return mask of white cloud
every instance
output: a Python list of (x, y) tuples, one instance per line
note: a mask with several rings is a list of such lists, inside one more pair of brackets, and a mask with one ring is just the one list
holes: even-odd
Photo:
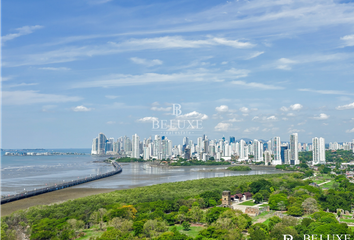
[(222, 105), (220, 106), (215, 108), (217, 112), (223, 113), (228, 112), (229, 109), (227, 105)]
[(303, 108), (303, 106), (302, 105), (297, 103), (298, 104), (294, 104), (290, 106), (291, 109), (295, 111), (295, 110), (299, 110)]
[(106, 95), (105, 97), (109, 99), (115, 99), (119, 97), (120, 96), (110, 95)]
[(250, 127), (252, 128), (248, 128), (244, 130), (245, 133), (249, 133), (258, 131), (259, 129), (259, 127)]
[(16, 38), (25, 35), (30, 34), (35, 30), (43, 28), (43, 26), (37, 25), (33, 26), (26, 26), (19, 28), (15, 29), (19, 32), (16, 33), (8, 34), (4, 36), (2, 36), (2, 42), (5, 42)]
[(293, 133), (305, 132), (305, 130), (301, 129), (297, 129), (289, 128), (288, 131), (288, 133), (292, 134)]
[(266, 90), (277, 90), (284, 89), (283, 87), (271, 85), (269, 84), (258, 83), (254, 82), (236, 81), (232, 81), (231, 83), (233, 84), (242, 86), (252, 88), (256, 88)]
[(0, 79), (1, 77), (1, 82), (7, 81), (12, 79), (14, 77), (12, 76), (6, 76), (8, 77), (1, 76)]
[(157, 107), (153, 106), (155, 107), (151, 107), (151, 110), (156, 111), (171, 111), (172, 109), (172, 107), (168, 107), (164, 108), (165, 107)]
[(260, 117), (256, 116), (252, 118), (252, 121), (255, 121), (259, 119), (259, 118)]
[(279, 65), (275, 68), (283, 70), (291, 70), (292, 68), (290, 66), (286, 65)]
[(305, 89), (298, 89), (298, 91), (312, 92), (321, 94), (332, 95), (354, 95), (354, 93), (348, 93), (344, 91), (334, 90), (321, 90)]
[(327, 115), (323, 113), (322, 113), (318, 116), (313, 117), (313, 119), (320, 120), (325, 120), (329, 118), (329, 115)]
[(34, 86), (39, 84), (37, 83), (22, 83), (18, 84), (15, 84), (2, 86), (4, 87), (11, 88), (15, 87), (19, 87)]
[(43, 68), (39, 68), (37, 69), (43, 70), (58, 71), (67, 71), (72, 69), (65, 67), (41, 67)]
[(224, 61), (220, 64), (225, 65), (229, 63), (226, 61)]
[(146, 117), (136, 120), (139, 122), (145, 122), (143, 123), (148, 122), (158, 121), (158, 118), (154, 117)]
[(277, 69), (286, 70), (291, 70), (292, 68), (291, 69), (291, 64), (296, 64), (297, 62), (297, 61), (285, 58), (282, 58), (277, 61), (277, 65), (276, 67)]
[(92, 108), (88, 108), (82, 105), (75, 107), (72, 108), (73, 111), (78, 112), (87, 112), (92, 110)]
[(228, 120), (230, 121), (228, 122), (242, 122), (243, 120), (244, 119), (239, 119), (233, 118)]
[(232, 126), (234, 126), (230, 123), (225, 123), (221, 122), (217, 124), (214, 129), (215, 131), (224, 132), (233, 130), (237, 130), (235, 129), (233, 129)]
[(354, 34), (352, 35), (347, 35), (343, 37), (339, 38), (345, 42), (345, 46), (354, 46)]
[(208, 116), (205, 114), (200, 113), (195, 111), (182, 115), (181, 115), (176, 118), (189, 119), (197, 119), (204, 120), (208, 119)]
[(256, 52), (250, 55), (251, 56), (247, 58), (247, 60), (255, 58), (263, 54), (265, 52), (263, 51), (259, 52)]
[(115, 124), (117, 122), (113, 121), (109, 121), (105, 124)]
[(296, 115), (293, 113), (288, 113), (287, 116), (292, 117)]
[(137, 64), (145, 65), (146, 66), (151, 67), (157, 65), (162, 65), (163, 63), (162, 61), (158, 59), (150, 60), (149, 60), (135, 57), (131, 57), (133, 58), (130, 58), (130, 60)]
[(277, 117), (273, 116), (269, 116), (271, 117), (267, 117), (267, 120), (277, 120)]
[(73, 102), (82, 100), (82, 98), (80, 97), (74, 97), (62, 95), (53, 94), (49, 94), (39, 93), (38, 91), (28, 90), (26, 91), (4, 91), (2, 92), (3, 104), (6, 105), (26, 105), (40, 103), (54, 103)]
[(347, 130), (346, 129), (346, 133), (354, 133), (354, 127), (353, 129)]
[(289, 110), (287, 107), (283, 106), (280, 108), (280, 110), (285, 112)]
[(241, 107), (239, 110), (244, 113), (247, 113), (251, 111), (246, 107)]
[(150, 84), (156, 83), (189, 82), (194, 81), (198, 82), (205, 81), (214, 82), (221, 79), (233, 79), (247, 76), (248, 70), (240, 70), (232, 69), (221, 72), (215, 72), (218, 70), (212, 70), (200, 68), (192, 71), (183, 72), (179, 73), (166, 74), (152, 73), (145, 73), (141, 75), (115, 74), (110, 75), (101, 77), (100, 79), (87, 82), (82, 82), (74, 84), (71, 88), (83, 88), (100, 87), (107, 88), (111, 87), (130, 86)]
[(341, 110), (354, 109), (354, 102), (349, 104), (336, 107), (337, 110)]

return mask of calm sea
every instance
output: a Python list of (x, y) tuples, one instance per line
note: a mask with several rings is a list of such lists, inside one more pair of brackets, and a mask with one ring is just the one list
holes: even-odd
[[(4, 195), (17, 193), (25, 190), (30, 190), (48, 185), (65, 181), (70, 181), (75, 179), (110, 171), (113, 169), (112, 165), (96, 161), (107, 159), (104, 157), (97, 157), (89, 155), (91, 149), (51, 149), (45, 151), (87, 153), (87, 155), (69, 155), (47, 156), (2, 156), (1, 164), (1, 194)], [(75, 186), (74, 188), (101, 188), (122, 189), (171, 182), (182, 181), (205, 178), (222, 177), (226, 176), (247, 175), (281, 173), (282, 171), (267, 167), (254, 167), (254, 170), (245, 172), (223, 171), (227, 166), (205, 166), (177, 167), (171, 168), (153, 167), (146, 163), (122, 163), (123, 173), (99, 180)]]

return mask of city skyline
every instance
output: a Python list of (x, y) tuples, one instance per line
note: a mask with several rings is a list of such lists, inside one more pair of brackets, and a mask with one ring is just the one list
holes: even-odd
[[(325, 138), (327, 142), (350, 142), (354, 137), (354, 52), (354, 3), (345, 1), (241, 1), (117, 1), (113, 0), (43, 1), (8, 0), (2, 2), (2, 135), (2, 148), (85, 148), (90, 146), (92, 137), (99, 132), (110, 132), (112, 136), (122, 136), (137, 133), (145, 136), (154, 135), (153, 121), (184, 119), (202, 121), (202, 132), (214, 139), (223, 135), (254, 139), (271, 139), (277, 136), (286, 140), (291, 133), (299, 133), (299, 142), (311, 143), (314, 136)], [(181, 115), (172, 115), (174, 104), (181, 105)], [(171, 136), (176, 143), (180, 136)]]

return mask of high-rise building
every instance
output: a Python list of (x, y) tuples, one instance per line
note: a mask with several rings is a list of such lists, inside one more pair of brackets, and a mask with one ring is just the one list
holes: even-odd
[(230, 137), (230, 144), (233, 143), (237, 142), (235, 141), (235, 137), (231, 136)]
[(245, 142), (242, 138), (239, 143), (239, 160), (243, 160), (248, 159), (248, 155), (246, 158), (245, 153), (245, 149), (244, 151), (245, 147)]
[(254, 160), (257, 162), (263, 161), (263, 147), (261, 142), (256, 139), (255, 139), (253, 143)]
[(264, 150), (265, 165), (267, 166), (271, 164), (272, 160), (272, 152), (268, 150), (266, 150), (265, 152)]
[(140, 159), (140, 139), (138, 135), (136, 134), (135, 133), (132, 137), (132, 158), (135, 158)]
[(274, 160), (272, 161), (272, 165), (280, 165), (282, 164), (281, 155), (281, 146), (280, 137), (274, 137), (273, 142), (273, 150)]
[(312, 164), (314, 165), (319, 164), (324, 164), (326, 163), (325, 156), (325, 139), (321, 137), (319, 138), (316, 137), (312, 139), (313, 152), (313, 160)]
[(98, 146), (97, 153), (101, 155), (104, 155), (105, 153), (107, 137), (102, 133), (101, 132), (98, 136)]
[(289, 149), (289, 148), (288, 144), (283, 144), (281, 145), (281, 149), (280, 151), (282, 164), (289, 164), (288, 161), (289, 156), (288, 155), (288, 151), (285, 151)]
[(98, 138), (94, 138), (92, 143), (92, 147), (91, 154), (94, 155), (98, 154)]
[(298, 155), (298, 134), (296, 133), (294, 133), (290, 135), (290, 164), (293, 165), (297, 165), (299, 164)]

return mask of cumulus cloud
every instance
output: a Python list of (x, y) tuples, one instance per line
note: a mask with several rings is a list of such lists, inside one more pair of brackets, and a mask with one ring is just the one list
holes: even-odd
[(150, 60), (134, 57), (133, 57), (129, 59), (131, 60), (131, 61), (137, 64), (144, 65), (150, 67), (157, 65), (162, 65), (163, 63), (162, 61), (158, 59)]
[(273, 116), (269, 116), (271, 117), (267, 117), (267, 120), (277, 120), (277, 117)]
[(222, 105), (220, 106), (215, 108), (217, 112), (221, 113), (228, 112), (229, 109), (227, 105)]
[(143, 117), (145, 118), (138, 119), (137, 122), (144, 122), (142, 123), (149, 122), (158, 121), (158, 118), (154, 117)]
[(240, 119), (232, 118), (234, 119), (230, 119), (227, 121), (232, 122), (242, 122), (243, 120), (244, 119)]
[(232, 126), (232, 124), (231, 123), (219, 123), (215, 126), (214, 130), (215, 128), (215, 131), (220, 132), (224, 132), (232, 130), (230, 129)]
[(347, 130), (346, 129), (346, 133), (354, 133), (354, 128), (351, 129)]
[(176, 118), (189, 119), (197, 119), (204, 120), (208, 119), (208, 116), (205, 114), (200, 113), (195, 111), (182, 115), (181, 115)]
[(246, 107), (241, 107), (239, 110), (244, 113), (248, 113), (250, 110)]
[(290, 109), (295, 110), (299, 110), (303, 108), (303, 106), (302, 105), (297, 103), (298, 104), (294, 104), (290, 106)]
[(284, 106), (283, 105), (280, 109), (280, 110), (285, 112), (289, 110), (290, 109)]
[(155, 107), (151, 107), (151, 110), (156, 111), (171, 111), (172, 107), (164, 107), (166, 108), (162, 107), (158, 107), (154, 106)]
[(347, 35), (343, 37), (339, 38), (343, 41), (344, 41), (344, 45), (347, 46), (354, 46), (354, 34), (350, 35)]
[(73, 111), (78, 112), (87, 112), (93, 110), (90, 108), (88, 108), (82, 105), (75, 107), (72, 108)]
[(318, 116), (313, 117), (313, 119), (318, 120), (325, 120), (329, 118), (329, 115), (327, 115), (323, 113), (322, 113)]
[(249, 133), (258, 131), (259, 129), (259, 127), (250, 127), (252, 128), (248, 128), (244, 130), (245, 133)]
[(349, 104), (336, 107), (337, 110), (341, 110), (354, 109), (354, 102)]

